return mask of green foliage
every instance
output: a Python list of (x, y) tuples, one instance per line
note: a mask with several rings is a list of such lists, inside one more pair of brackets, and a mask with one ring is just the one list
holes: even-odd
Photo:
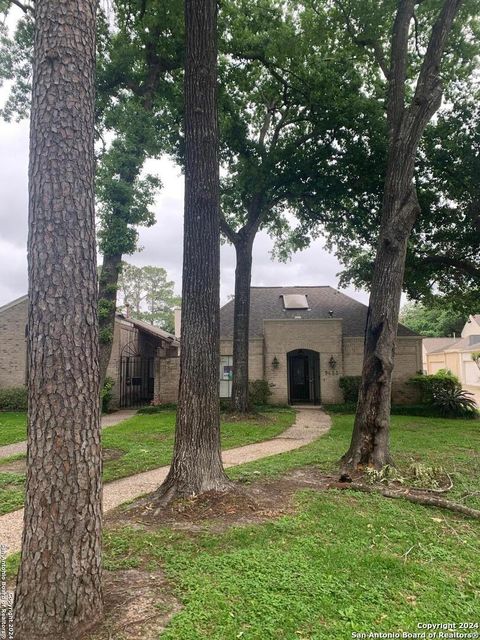
[(108, 344), (112, 343), (113, 339), (113, 332), (111, 328), (109, 327), (105, 327), (99, 331), (99, 340), (101, 344)]
[(28, 394), (27, 389), (24, 385), (23, 387), (19, 387), (3, 389), (0, 389), (0, 411), (27, 411)]
[(472, 394), (460, 388), (454, 387), (436, 388), (433, 397), (433, 405), (438, 408), (443, 416), (448, 417), (467, 417), (474, 418), (478, 416), (478, 408)]
[(176, 411), (177, 405), (173, 403), (166, 403), (158, 405), (153, 405), (145, 407), (140, 408), (137, 412), (139, 414), (144, 414), (148, 415), (151, 414), (162, 413), (166, 411)]
[(454, 308), (441, 298), (435, 298), (427, 304), (409, 302), (402, 307), (400, 314), (400, 322), (420, 335), (428, 337), (439, 337), (450, 336), (454, 333), (459, 336), (470, 313), (476, 313), (477, 309), (467, 312), (460, 312)]
[(259, 405), (264, 405), (268, 404), (269, 397), (272, 395), (271, 387), (269, 383), (265, 380), (261, 379), (256, 379), (258, 380), (249, 381), (249, 403), (254, 406)]
[(105, 318), (109, 317), (110, 313), (115, 309), (115, 303), (106, 299), (101, 298), (98, 302), (98, 313), (99, 319)]
[(343, 376), (339, 378), (339, 385), (343, 393), (345, 403), (356, 403), (358, 400), (359, 391), (361, 382), (361, 376)]
[(104, 382), (103, 387), (101, 391), (101, 405), (102, 413), (109, 413), (110, 409), (110, 404), (112, 400), (113, 394), (113, 389), (115, 385), (115, 381), (112, 377), (107, 377)]
[(476, 351), (471, 354), (472, 361), (473, 360), (479, 369), (480, 369), (480, 351)]
[(174, 282), (167, 279), (168, 275), (164, 268), (149, 265), (142, 267), (123, 263), (119, 279), (118, 289), (120, 296), (119, 308), (124, 310), (128, 303), (131, 317), (145, 321), (160, 327), (174, 334), (174, 308), (180, 305), (181, 299), (174, 292)]
[(457, 377), (448, 370), (442, 369), (437, 372), (437, 373), (429, 375), (418, 374), (410, 379), (409, 383), (417, 387), (420, 391), (422, 395), (422, 401), (427, 404), (433, 404), (435, 398), (437, 394), (443, 392), (444, 390), (451, 391), (461, 389), (461, 385)]

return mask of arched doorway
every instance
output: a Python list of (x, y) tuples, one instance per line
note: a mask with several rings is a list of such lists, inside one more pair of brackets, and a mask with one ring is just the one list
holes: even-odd
[(319, 353), (308, 349), (299, 349), (287, 353), (288, 377), (288, 392), (290, 404), (320, 404), (320, 370)]

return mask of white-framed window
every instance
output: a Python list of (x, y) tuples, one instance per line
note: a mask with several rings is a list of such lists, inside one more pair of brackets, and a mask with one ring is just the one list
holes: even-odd
[(232, 390), (233, 368), (233, 356), (227, 355), (229, 356), (220, 356), (220, 398), (227, 398), (231, 397)]

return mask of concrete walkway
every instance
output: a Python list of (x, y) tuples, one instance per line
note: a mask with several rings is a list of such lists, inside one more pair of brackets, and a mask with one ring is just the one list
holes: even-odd
[[(136, 415), (137, 411), (130, 409), (123, 409), (107, 415), (103, 416), (101, 420), (101, 424), (102, 428), (113, 426), (123, 421)], [(26, 454), (27, 448), (27, 441), (23, 441), (0, 447), (0, 459), (19, 454)]]
[[(328, 415), (317, 407), (298, 409), (295, 423), (276, 438), (253, 444), (227, 450), (223, 452), (222, 459), (226, 468), (253, 461), (297, 449), (311, 442), (326, 433), (331, 428), (331, 421)], [(111, 510), (123, 503), (155, 490), (166, 477), (170, 467), (166, 466), (108, 483), (104, 486), (103, 499), (104, 512)], [(20, 550), (21, 544), (21, 534), (23, 526), (23, 509), (0, 517), (0, 543), (7, 545), (9, 554)]]

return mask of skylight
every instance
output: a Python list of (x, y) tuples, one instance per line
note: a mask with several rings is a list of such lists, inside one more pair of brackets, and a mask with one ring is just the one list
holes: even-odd
[(300, 294), (283, 294), (283, 299), (284, 309), (291, 310), (308, 309), (309, 307), (306, 295)]

